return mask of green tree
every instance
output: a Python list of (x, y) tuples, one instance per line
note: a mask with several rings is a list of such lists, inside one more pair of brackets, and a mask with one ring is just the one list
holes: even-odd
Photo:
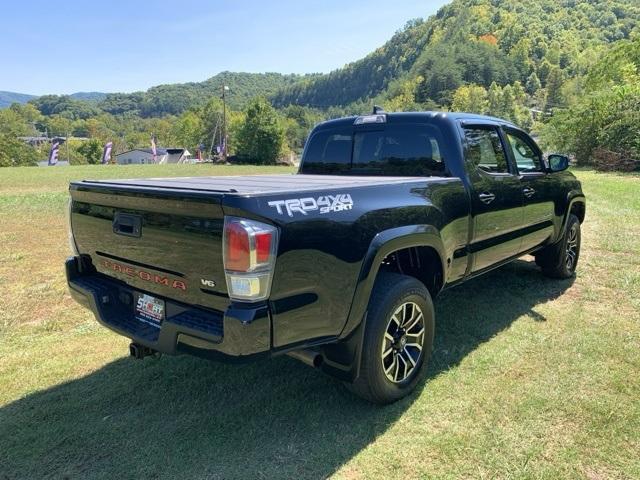
[(542, 87), (540, 80), (534, 71), (528, 78), (525, 87), (526, 92), (530, 95), (535, 95), (537, 91), (541, 89)]
[(502, 88), (498, 86), (494, 81), (490, 86), (488, 93), (488, 113), (495, 116), (500, 117), (504, 115), (503, 100), (503, 93)]
[(489, 104), (487, 91), (484, 87), (477, 85), (467, 85), (459, 88), (454, 92), (452, 104), (451, 106), (452, 110), (472, 113), (485, 114), (488, 110)]
[(95, 139), (91, 139), (84, 142), (80, 145), (76, 149), (79, 154), (83, 157), (87, 164), (98, 164), (102, 161), (103, 146), (100, 141)]
[(611, 151), (632, 159), (640, 159), (640, 74), (640, 38), (632, 42), (623, 42), (617, 45), (596, 64), (590, 73), (584, 94), (577, 98), (576, 103), (556, 110), (552, 118), (541, 130), (541, 137), (546, 147), (575, 155), (579, 164), (589, 165), (593, 160), (594, 152), (599, 149)]
[(50, 137), (51, 136), (61, 136), (65, 137), (70, 134), (73, 129), (73, 121), (63, 116), (57, 114), (46, 117), (44, 121), (44, 125)]
[(24, 116), (22, 106), (18, 106), (17, 104), (13, 104), (10, 108), (6, 109), (0, 110), (0, 133), (16, 136), (26, 136), (35, 134), (35, 130), (32, 123), (30, 122), (29, 118)]
[(416, 91), (419, 86), (424, 80), (421, 76), (415, 77), (417, 78), (404, 80), (398, 83), (390, 94), (392, 97), (388, 100), (384, 102), (384, 107), (389, 111), (415, 111), (419, 109), (416, 100)]
[(547, 107), (552, 109), (564, 106), (564, 97), (562, 92), (562, 88), (564, 83), (564, 73), (557, 67), (552, 67), (549, 73), (546, 86), (547, 94)]
[(195, 111), (187, 111), (180, 116), (173, 124), (171, 132), (171, 138), (173, 143), (178, 146), (194, 149), (197, 148), (203, 139), (204, 133), (202, 120)]
[(282, 110), (286, 120), (285, 129), (286, 142), (292, 150), (298, 153), (302, 151), (307, 137), (312, 128), (318, 123), (325, 119), (324, 115), (320, 111), (306, 107), (295, 105), (291, 105)]
[(501, 116), (509, 120), (514, 121), (515, 99), (514, 88), (510, 85), (506, 85), (502, 90), (502, 102), (500, 108)]
[(515, 66), (519, 73), (521, 79), (525, 79), (533, 67), (533, 63), (531, 59), (531, 41), (529, 38), (523, 37), (517, 43), (510, 51), (509, 55), (513, 60)]
[(14, 136), (10, 134), (0, 133), (0, 167), (15, 166), (29, 166), (36, 165), (38, 159), (38, 155), (36, 150)]
[(507, 85), (503, 90), (503, 113), (505, 118), (522, 127), (527, 129), (531, 126), (532, 120), (529, 109), (526, 104), (527, 102), (527, 95), (522, 85), (518, 80), (512, 85)]
[(239, 157), (246, 161), (262, 164), (274, 164), (283, 146), (284, 140), (284, 131), (280, 123), (276, 112), (264, 97), (257, 97), (247, 107), (245, 120), (237, 135), (237, 152)]
[(19, 116), (23, 121), (27, 123), (32, 125), (42, 121), (43, 117), (41, 113), (31, 104), (23, 104), (13, 103), (9, 109)]

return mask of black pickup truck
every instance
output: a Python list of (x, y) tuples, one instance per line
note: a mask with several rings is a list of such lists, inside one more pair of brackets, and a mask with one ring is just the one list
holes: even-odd
[(568, 158), (559, 154), (545, 157), (534, 141), (514, 124), (495, 118), (459, 113), (385, 113), (374, 109), (374, 114), (328, 121), (317, 126), (309, 136), (298, 174), (72, 182), (70, 186), (70, 241), (76, 254), (65, 262), (68, 284), (75, 300), (92, 310), (101, 324), (131, 339), (130, 354), (138, 358), (157, 353), (186, 353), (224, 360), (252, 359), (288, 354), (346, 382), (355, 393), (375, 403), (390, 403), (408, 394), (424, 377), (433, 342), (435, 317), (432, 301), (439, 292), (526, 254), (533, 254), (543, 273), (556, 279), (574, 276), (580, 249), (580, 228), (585, 216), (585, 199), (579, 182), (567, 170)]

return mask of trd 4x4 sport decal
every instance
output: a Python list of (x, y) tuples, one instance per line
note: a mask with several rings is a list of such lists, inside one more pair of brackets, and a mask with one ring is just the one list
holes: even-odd
[(295, 199), (277, 200), (268, 202), (268, 205), (277, 209), (278, 214), (286, 214), (292, 218), (296, 212), (306, 216), (310, 212), (319, 211), (320, 215), (332, 212), (339, 212), (352, 209), (354, 204), (350, 194), (338, 194), (336, 195), (329, 195), (321, 196), (316, 198), (312, 197), (308, 197)]

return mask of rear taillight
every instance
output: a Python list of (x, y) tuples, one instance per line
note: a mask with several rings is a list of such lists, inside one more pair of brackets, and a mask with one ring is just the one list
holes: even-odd
[(241, 301), (255, 301), (267, 299), (269, 295), (275, 261), (278, 237), (278, 231), (276, 227), (263, 223), (236, 217), (225, 217), (223, 239), (223, 253), (225, 273), (228, 292), (231, 299)]

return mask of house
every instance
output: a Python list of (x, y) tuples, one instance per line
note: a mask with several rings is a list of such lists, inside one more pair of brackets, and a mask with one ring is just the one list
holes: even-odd
[(152, 149), (149, 148), (145, 149), (134, 149), (115, 155), (116, 161), (119, 164), (148, 164), (159, 163), (168, 156), (166, 150), (159, 148), (156, 149), (156, 160), (154, 161)]
[(179, 148), (166, 148), (168, 155), (166, 163), (189, 163), (191, 159), (191, 153), (187, 149)]
[(134, 149), (115, 155), (117, 164), (151, 164), (155, 163), (159, 164), (176, 163), (183, 163), (189, 160), (190, 154), (188, 150), (181, 148), (162, 148), (158, 147), (156, 150), (156, 158), (154, 163), (153, 152), (150, 148), (140, 149)]

